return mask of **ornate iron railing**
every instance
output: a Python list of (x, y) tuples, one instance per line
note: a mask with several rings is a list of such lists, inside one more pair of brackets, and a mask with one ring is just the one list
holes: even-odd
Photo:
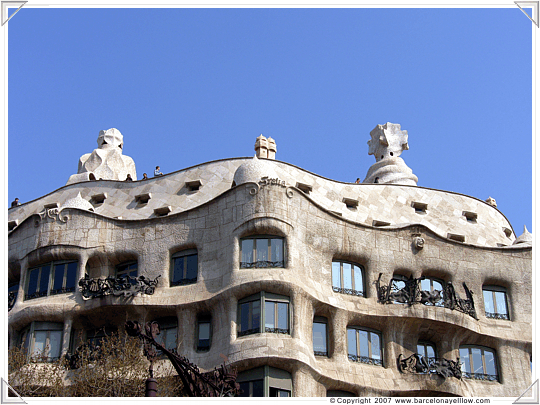
[(15, 304), (17, 297), (17, 291), (10, 291), (8, 294), (8, 311), (10, 311), (13, 307)]
[(193, 284), (197, 282), (197, 278), (195, 277), (196, 278), (183, 279), (176, 281), (171, 282), (171, 286), (177, 286), (184, 285)]
[(329, 354), (325, 351), (314, 351), (314, 355), (317, 356), (322, 356), (327, 357), (328, 355)]
[(28, 300), (42, 297), (47, 296), (47, 291), (43, 291), (41, 292), (35, 292), (31, 294), (25, 294), (25, 300)]
[(497, 375), (492, 375), (488, 374), (476, 373), (464, 372), (462, 373), (464, 378), (480, 380), (487, 381), (498, 381), (498, 379)]
[(84, 298), (95, 298), (109, 295), (113, 295), (117, 296), (121, 295), (128, 296), (133, 296), (139, 293), (144, 294), (151, 295), (153, 294), (158, 283), (159, 275), (153, 280), (149, 279), (144, 276), (134, 277), (127, 275), (123, 275), (116, 277), (111, 276), (104, 279), (90, 279), (87, 273), (83, 278), (79, 280), (79, 286), (81, 293)]
[(349, 360), (366, 364), (381, 366), (382, 366), (382, 359), (377, 359), (364, 356), (359, 356), (351, 354), (348, 354), (348, 356)]
[(398, 358), (398, 370), (403, 373), (408, 372), (422, 374), (437, 374), (445, 378), (450, 377), (461, 379), (462, 375), (461, 368), (461, 364), (458, 357), (457, 361), (449, 360), (442, 358), (426, 357), (416, 353), (415, 353), (405, 359), (401, 353)]
[(351, 289), (347, 289), (334, 286), (332, 288), (334, 292), (345, 294), (353, 295), (358, 296), (364, 296), (364, 292)]
[(284, 267), (284, 262), (283, 260), (281, 261), (267, 261), (245, 262), (240, 262), (240, 268), (280, 268)]
[(487, 312), (485, 313), (487, 318), (497, 319), (504, 320), (509, 320), (509, 315), (507, 314), (503, 314)]
[(260, 328), (258, 327), (250, 329), (248, 329), (243, 331), (239, 331), (238, 334), (239, 337), (248, 335), (258, 333), (260, 332)]
[(66, 288), (64, 287), (59, 289), (55, 289), (50, 291), (50, 295), (62, 294), (63, 293), (73, 292), (75, 291), (75, 287), (73, 287), (75, 286)]
[(273, 328), (265, 327), (265, 332), (272, 333), (287, 334), (291, 333), (289, 331), (289, 329)]
[[(380, 273), (378, 278), (375, 282), (378, 296), (378, 301), (383, 304), (391, 304), (398, 303), (411, 305), (420, 303), (426, 305), (438, 306), (462, 312), (478, 320), (474, 306), (473, 293), (467, 287), (465, 283), (463, 283), (467, 299), (460, 298), (453, 286), (451, 282), (443, 283), (443, 291), (422, 291), (420, 283), (425, 277), (404, 279), (398, 278), (392, 278), (388, 285), (381, 285), (381, 279), (382, 273)], [(401, 288), (395, 287), (398, 282), (402, 282), (405, 285)]]

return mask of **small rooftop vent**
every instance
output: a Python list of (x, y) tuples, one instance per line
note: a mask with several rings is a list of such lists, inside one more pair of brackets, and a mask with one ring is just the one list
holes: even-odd
[(462, 243), (465, 242), (465, 236), (463, 235), (448, 233), (447, 236), (447, 238), (455, 241), (462, 242)]
[(355, 210), (357, 209), (359, 202), (358, 200), (350, 198), (343, 198), (342, 202), (345, 204), (348, 209)]
[(377, 220), (373, 220), (372, 225), (372, 226), (377, 227), (379, 227), (388, 226), (392, 224), (389, 222)]
[(18, 220), (13, 220), (8, 222), (8, 231), (12, 231), (18, 224)]
[(313, 187), (310, 185), (298, 182), (296, 183), (296, 187), (306, 194), (309, 194), (311, 191), (312, 193)]
[(169, 214), (172, 210), (171, 206), (165, 206), (163, 207), (162, 207), (154, 209), (154, 213), (158, 216), (165, 216)]
[(415, 212), (420, 214), (424, 213), (425, 214), (427, 210), (428, 204), (426, 203), (419, 202), (415, 202), (413, 201), (411, 205), (415, 210)]
[(99, 193), (101, 194), (96, 194), (91, 196), (90, 202), (93, 204), (102, 204), (107, 197), (108, 197), (107, 193)]
[(194, 192), (199, 190), (202, 185), (201, 181), (199, 180), (195, 180), (191, 181), (188, 181), (185, 183), (187, 188), (189, 192)]
[(140, 194), (135, 196), (135, 201), (140, 204), (147, 204), (148, 202), (152, 197), (151, 193), (143, 193), (145, 194)]
[(466, 217), (467, 221), (471, 223), (476, 223), (477, 221), (478, 214), (474, 212), (467, 211), (463, 211), (462, 215)]

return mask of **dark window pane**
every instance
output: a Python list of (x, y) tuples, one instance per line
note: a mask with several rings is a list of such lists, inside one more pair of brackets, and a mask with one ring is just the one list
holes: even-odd
[(37, 290), (39, 272), (39, 268), (35, 268), (37, 269), (32, 269), (30, 272), (28, 285), (28, 289), (27, 294), (30, 295), (34, 294)]
[(252, 263), (254, 262), (253, 257), (253, 246), (254, 240), (250, 239), (244, 239), (246, 240), (242, 240), (242, 248), (241, 246), (242, 254), (242, 262), (247, 263)]
[(348, 354), (356, 356), (357, 355), (356, 338), (356, 330), (354, 329), (349, 329), (347, 330), (348, 350)]
[(249, 386), (250, 388), (250, 382), (241, 382), (240, 384), (239, 382), (240, 388), (240, 395), (239, 393), (238, 397), (249, 397), (250, 391)]
[(263, 380), (256, 380), (252, 382), (252, 397), (264, 397), (264, 391)]
[(242, 332), (247, 330), (250, 329), (249, 314), (249, 309), (250, 303), (242, 303), (240, 307), (240, 331)]
[(326, 337), (326, 323), (313, 323), (313, 347), (314, 351), (326, 353), (327, 352)]
[(61, 290), (63, 286), (63, 280), (64, 276), (65, 264), (54, 265), (54, 279), (53, 290)]
[(268, 239), (256, 239), (256, 248), (257, 262), (266, 261), (268, 261)]
[(278, 306), (278, 319), (277, 326), (279, 329), (288, 330), (288, 304), (286, 303), (281, 303), (281, 302), (277, 304)]
[(73, 262), (68, 264), (67, 265), (68, 269), (67, 267), (66, 285), (66, 289), (74, 289), (76, 285), (77, 270), (78, 264), (77, 262)]
[(261, 302), (258, 300), (252, 302), (252, 313), (253, 311), (252, 320), (252, 328), (255, 329), (260, 330), (260, 324), (261, 310), (260, 305), (261, 307)]
[(183, 279), (184, 257), (174, 258), (174, 261), (173, 276), (172, 283), (177, 282)]
[(40, 280), (40, 284), (39, 289), (40, 293), (46, 295), (47, 293), (49, 283), (50, 265), (47, 265), (42, 267)]
[(186, 277), (188, 280), (191, 279), (196, 279), (197, 277), (198, 263), (198, 255), (191, 255), (186, 257), (187, 263), (187, 270)]
[(265, 303), (265, 327), (268, 328), (272, 328), (272, 329), (276, 327), (275, 316), (275, 302), (267, 301)]

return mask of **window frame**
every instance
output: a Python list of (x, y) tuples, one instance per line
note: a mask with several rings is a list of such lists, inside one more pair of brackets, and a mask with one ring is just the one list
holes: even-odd
[[(242, 384), (248, 383), (250, 394), (252, 394), (253, 383), (262, 380), (263, 386), (263, 397), (270, 397), (271, 390), (275, 390), (278, 392), (286, 392), (288, 393), (287, 397), (293, 397), (294, 392), (293, 387), (292, 375), (288, 371), (267, 365), (262, 366), (242, 371), (238, 375), (236, 381), (237, 383)], [(247, 395), (247, 397), (251, 397), (251, 395)]]
[[(347, 338), (347, 349), (348, 359), (355, 362), (372, 365), (380, 366), (384, 366), (384, 349), (382, 332), (374, 329), (355, 326), (349, 326), (346, 328)], [(364, 356), (360, 355), (360, 342), (359, 333), (360, 331), (368, 333), (368, 356)], [(356, 350), (356, 355), (350, 354), (349, 351), (349, 337), (348, 339), (349, 330), (355, 330)], [(379, 343), (380, 353), (379, 352), (380, 359), (373, 358), (372, 345), (372, 335), (377, 335), (379, 339)]]
[[(274, 333), (291, 335), (292, 330), (292, 326), (291, 322), (292, 318), (292, 306), (289, 297), (263, 291), (244, 298), (238, 301), (237, 310), (237, 338), (253, 334), (262, 333)], [(278, 328), (266, 328), (266, 302), (283, 303), (287, 303), (287, 330)], [(253, 322), (253, 306), (249, 305), (248, 320), (248, 329), (242, 330), (242, 304), (251, 303), (254, 302), (260, 302), (259, 327), (254, 327)], [(274, 326), (276, 326), (276, 319), (277, 314), (274, 312)], [(274, 310), (277, 311), (278, 305), (274, 305)]]
[[(436, 361), (438, 357), (437, 356), (437, 348), (435, 344), (433, 342), (429, 341), (419, 341), (418, 340), (417, 345), (416, 353), (421, 356), (425, 359), (428, 365), (429, 372), (434, 373), (435, 371), (432, 367)], [(432, 348), (434, 356), (429, 356), (428, 353), (428, 348)], [(423, 347), (424, 351), (424, 354), (421, 354), (419, 350), (419, 346)]]
[(420, 290), (423, 291), (428, 291), (423, 288), (422, 283), (422, 282), (427, 280), (430, 284), (430, 288), (429, 292), (438, 291), (440, 290), (436, 289), (435, 290), (433, 283), (436, 282), (441, 285), (440, 295), (441, 299), (435, 304), (431, 305), (428, 303), (423, 303), (423, 305), (430, 306), (440, 307), (444, 307), (444, 297), (445, 285), (445, 281), (436, 277), (427, 276), (423, 276), (423, 279), (420, 280)]
[[(274, 235), (255, 235), (253, 236), (247, 236), (239, 239), (239, 245), (240, 259), (239, 264), (240, 268), (286, 268), (286, 248), (285, 237)], [(243, 253), (243, 241), (252, 240), (253, 242), (252, 254), (253, 262), (250, 263), (242, 261)], [(257, 260), (257, 246), (260, 240), (267, 240), (268, 245), (267, 248), (267, 260)], [(281, 240), (282, 260), (272, 261), (272, 240)]]
[[(26, 274), (24, 293), (24, 300), (28, 300), (73, 292), (76, 292), (76, 288), (78, 279), (79, 265), (79, 260), (71, 260), (62, 260), (46, 262), (40, 265), (31, 267), (27, 269)], [(75, 269), (75, 284), (67, 291), (56, 292), (56, 290), (53, 290), (55, 273), (56, 271), (56, 266), (65, 265), (62, 286), (63, 286), (61, 290), (65, 290), (66, 288), (68, 265), (76, 262)], [(30, 275), (33, 270), (38, 270), (38, 274), (36, 284), (36, 291), (31, 294), (27, 294), (30, 286)], [(48, 266), (49, 266), (46, 291), (41, 291), (42, 284), (43, 269)]]
[[(365, 280), (366, 278), (366, 274), (365, 267), (360, 264), (345, 260), (333, 259), (332, 262), (332, 269), (331, 273), (332, 281), (332, 288), (333, 292), (358, 296), (366, 297), (366, 284)], [(351, 275), (352, 289), (344, 288), (345, 281), (344, 274), (344, 264), (348, 264), (351, 265)], [(340, 265), (339, 275), (340, 285), (339, 287), (334, 285), (334, 263), (339, 263)], [(360, 269), (361, 279), (361, 284), (362, 290), (357, 290), (356, 287), (357, 281), (355, 275), (355, 266)]]
[[(23, 329), (21, 336), (21, 343), (24, 344), (24, 348), (28, 359), (34, 362), (51, 362), (59, 359), (62, 355), (64, 332), (63, 334), (64, 324), (59, 322), (33, 321), (30, 325)], [(35, 355), (36, 332), (42, 332), (46, 331), (46, 337), (45, 339), (43, 357)], [(51, 347), (50, 343), (51, 339), (51, 332), (60, 332), (60, 336), (59, 340), (60, 344), (58, 348), (58, 356), (51, 356)]]
[[(506, 320), (510, 320), (507, 289), (505, 287), (494, 285), (483, 285), (482, 288), (482, 295), (484, 306), (484, 312), (486, 317), (492, 319)], [(497, 291), (504, 294), (504, 303), (506, 311), (506, 314), (502, 314), (498, 312), (498, 308), (496, 296)], [(493, 309), (496, 311), (493, 313), (487, 312), (486, 307), (486, 301), (485, 292), (490, 292), (491, 294)]]
[[(207, 352), (211, 349), (212, 343), (212, 336), (213, 332), (212, 323), (212, 318), (210, 314), (206, 314), (197, 316), (196, 340), (196, 352)], [(200, 325), (207, 324), (209, 325), (209, 331), (208, 346), (202, 346), (200, 336)]]
[[(178, 319), (175, 317), (166, 317), (164, 318), (160, 318), (155, 320), (159, 326), (160, 333), (157, 337), (156, 341), (169, 350), (174, 353), (177, 353), (178, 343)], [(167, 342), (167, 338), (170, 333), (175, 333), (174, 348), (168, 348), (166, 344)], [(164, 353), (160, 350), (156, 349), (158, 356), (164, 356)]]
[[(313, 321), (312, 328), (312, 339), (314, 355), (316, 356), (329, 357), (328, 338), (328, 319), (323, 316), (315, 316)], [(319, 351), (315, 350), (315, 339), (314, 332), (315, 334), (314, 325), (319, 324), (324, 325), (325, 330), (324, 331), (324, 341), (325, 351)]]
[[(461, 361), (461, 369), (463, 378), (487, 381), (499, 381), (499, 368), (497, 356), (495, 349), (483, 346), (477, 345), (459, 345), (459, 354), (460, 360), (463, 360), (462, 350), (467, 350), (468, 354), (469, 366), (471, 371), (469, 372), (465, 371), (466, 363), (467, 362)], [(482, 368), (483, 373), (474, 373), (473, 371), (476, 367), (474, 363), (474, 360), (472, 352), (473, 349), (481, 350)], [(488, 352), (492, 354), (494, 363), (495, 374), (486, 374), (486, 364), (485, 353)]]
[[(189, 249), (185, 249), (174, 253), (171, 257), (169, 286), (172, 287), (188, 285), (197, 283), (199, 273), (199, 269), (198, 250), (195, 248), (191, 248)], [(188, 262), (187, 257), (195, 256), (197, 261), (195, 278), (187, 278), (188, 274)], [(175, 260), (183, 257), (183, 263), (182, 276), (179, 280), (174, 280)]]
[[(138, 277), (138, 261), (134, 260), (129, 260), (131, 261), (127, 261), (120, 263), (115, 266), (115, 277), (117, 278), (127, 276), (134, 277)], [(135, 270), (136, 274), (135, 276), (130, 276), (132, 275), (128, 274), (134, 271), (131, 267), (132, 266), (134, 265), (136, 266)], [(119, 269), (122, 268), (125, 267), (125, 269)]]

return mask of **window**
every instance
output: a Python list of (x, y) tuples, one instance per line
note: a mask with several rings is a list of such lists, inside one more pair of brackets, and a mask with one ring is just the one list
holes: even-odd
[(507, 305), (506, 290), (504, 287), (494, 286), (483, 286), (483, 294), (485, 307), (485, 311), (486, 317), (490, 318), (499, 319), (509, 320), (508, 308)]
[(26, 284), (26, 290), (25, 299), (31, 299), (51, 295), (70, 292), (74, 292), (76, 283), (78, 262), (58, 261), (60, 262), (50, 262), (40, 266), (32, 268), (28, 270), (28, 278)]
[(211, 344), (211, 317), (208, 315), (202, 315), (198, 317), (197, 326), (197, 351), (209, 351)]
[(284, 267), (284, 239), (279, 237), (269, 236), (256, 236), (258, 237), (253, 237), (241, 239), (241, 255), (240, 268), (261, 268)]
[(106, 327), (94, 329), (87, 331), (86, 337), (86, 341), (88, 345), (92, 348), (96, 348), (100, 346), (103, 340), (109, 337), (117, 332), (116, 328)]
[[(158, 326), (159, 324), (160, 334), (157, 336), (156, 341), (163, 346), (168, 350), (172, 352), (176, 352), (177, 346), (177, 317), (168, 317), (157, 320)], [(159, 355), (163, 354), (161, 350), (157, 350), (158, 354)]]
[(442, 281), (432, 278), (425, 278), (420, 280), (421, 294), (421, 302), (425, 305), (432, 305), (440, 307), (444, 307), (443, 292), (444, 290)]
[(327, 324), (328, 322), (326, 317), (315, 316), (313, 324), (313, 346), (314, 354), (318, 356), (328, 356), (327, 337)]
[(362, 266), (353, 263), (341, 261), (332, 261), (332, 281), (333, 291), (341, 293), (359, 296), (365, 296), (364, 283), (364, 275), (363, 277), (364, 270)]
[(435, 363), (436, 359), (436, 353), (435, 346), (433, 343), (429, 342), (418, 342), (417, 347), (417, 353), (425, 359), (428, 366), (432, 366)]
[(19, 283), (15, 283), (10, 283), (8, 289), (8, 311), (12, 309), (17, 299), (19, 287)]
[(462, 362), (461, 369), (464, 378), (492, 381), (497, 381), (498, 379), (495, 351), (489, 348), (478, 346), (470, 346), (466, 345), (460, 347), (459, 351), (460, 355), (460, 361)]
[(381, 336), (380, 332), (352, 327), (347, 328), (348, 355), (349, 360), (369, 364), (382, 366), (382, 353)]
[(177, 253), (172, 256), (171, 271), (170, 286), (174, 286), (192, 284), (197, 282), (198, 266), (198, 254), (196, 249), (189, 249)]
[[(290, 319), (289, 306), (289, 297), (279, 295), (265, 292), (250, 296), (239, 301), (238, 308), (238, 337), (258, 333), (262, 330), (265, 332), (274, 333), (290, 334), (289, 319)], [(264, 329), (261, 328), (264, 324)]]
[(257, 368), (241, 372), (238, 375), (236, 381), (240, 386), (240, 397), (292, 397), (292, 378), (290, 373), (284, 370), (268, 366), (263, 366)]
[(22, 342), (24, 342), (24, 347), (33, 361), (51, 361), (56, 360), (60, 357), (62, 346), (63, 323), (41, 322), (33, 322), (30, 326), (23, 331), (22, 338)]
[(123, 263), (117, 266), (116, 269), (116, 276), (119, 277), (123, 277), (127, 276), (136, 278), (138, 273), (137, 262), (135, 261), (133, 262), (129, 262)]

